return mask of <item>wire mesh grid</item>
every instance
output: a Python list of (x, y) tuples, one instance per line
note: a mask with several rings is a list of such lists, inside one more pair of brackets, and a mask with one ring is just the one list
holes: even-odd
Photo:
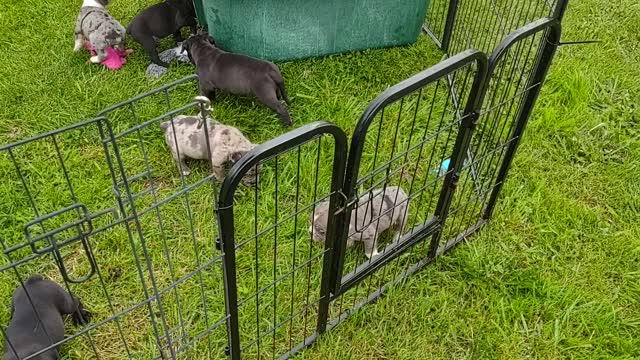
[(541, 82), (534, 80), (534, 73), (541, 65), (545, 40), (549, 30), (543, 29), (532, 33), (512, 44), (498, 57), (493, 59), (491, 71), (479, 116), (477, 128), (472, 138), (466, 162), (461, 173), (458, 190), (455, 194), (444, 235), (448, 242), (443, 244), (441, 251), (454, 245), (472, 233), (487, 220), (495, 204), (490, 204), (490, 200), (504, 179), (500, 180), (498, 174), (501, 167), (512, 160), (507, 157), (507, 150), (516, 145), (521, 135), (516, 132), (516, 128), (522, 116), (528, 116), (524, 107), (525, 101), (532, 91), (540, 90)]
[[(200, 358), (201, 354), (224, 357), (226, 342), (224, 295), (221, 266), (222, 253), (216, 249), (217, 223), (215, 212), (216, 184), (205, 165), (186, 179), (167, 158), (171, 158), (168, 149), (158, 149), (159, 121), (169, 120), (177, 113), (198, 113), (203, 105), (191, 100), (194, 83), (191, 77), (103, 112), (102, 117), (0, 149), (4, 181), (2, 189), (9, 201), (3, 203), (2, 258), (0, 273), (3, 283), (13, 285), (2, 287), (4, 298), (11, 298), (11, 292), (31, 274), (38, 273), (65, 285), (67, 290), (82, 300), (92, 315), (92, 322), (84, 328), (74, 328), (64, 342), (72, 342), (70, 356), (78, 358)], [(99, 187), (94, 179), (111, 179), (111, 186)]]
[[(196, 91), (196, 77), (186, 78), (105, 110), (97, 118), (0, 148), (0, 193), (8, 200), (0, 204), (0, 240), (4, 254), (0, 258), (0, 284), (0, 297), (9, 299), (16, 288), (23, 287), (30, 274), (42, 274), (58, 283), (83, 302), (93, 316), (89, 325), (67, 328), (67, 338), (48, 338), (47, 346), (25, 358), (33, 358), (66, 342), (68, 358), (266, 358), (287, 358), (313, 342), (319, 335), (478, 229), (491, 215), (499, 192), (559, 40), (558, 22), (543, 18), (566, 6), (566, 2), (532, 1), (510, 3), (493, 0), (462, 3), (454, 0), (433, 2), (427, 17), (427, 29), (447, 52), (473, 47), (486, 51), (498, 46), (488, 61), (480, 52), (467, 50), (391, 88), (380, 97), (391, 96), (363, 115), (349, 148), (343, 131), (327, 122), (311, 123), (255, 148), (233, 168), (221, 188), (212, 174), (211, 162), (189, 163), (191, 174), (185, 177), (182, 165), (174, 163), (158, 124), (184, 114), (206, 118), (208, 103), (191, 98)], [(324, 242), (315, 242), (315, 220), (323, 210), (327, 216)], [(252, 186), (239, 185), (244, 174), (252, 169), (260, 174)], [(367, 228), (379, 242), (365, 251)], [(0, 313), (3, 324), (12, 316), (6, 307)], [(94, 179), (108, 179), (109, 187)]]
[[(473, 114), (465, 114), (465, 104), (475, 96), (485, 69), (477, 65), (485, 63), (480, 53), (469, 51), (449, 59), (430, 71), (426, 71), (399, 85), (400, 93), (392, 89), (378, 98), (385, 104), (374, 112), (366, 114), (361, 121), (364, 136), (356, 135), (352, 142), (346, 187), (353, 192), (350, 221), (346, 237), (355, 244), (364, 243), (377, 237), (379, 255), (367, 259), (361, 249), (348, 250), (344, 256), (341, 284), (331, 305), (330, 317), (335, 324), (354, 310), (381, 294), (386, 287), (416, 270), (416, 265), (431, 259), (432, 237), (439, 232), (442, 222), (440, 211), (446, 211), (440, 199), (452, 190), (447, 188), (445, 179), (453, 175), (455, 159), (464, 157), (464, 151), (455, 150), (456, 145), (465, 135), (463, 124), (471, 124)], [(450, 80), (458, 84), (460, 102), (452, 96)], [(387, 230), (386, 225), (395, 221), (395, 225)], [(385, 103), (384, 98), (392, 98), (391, 102)], [(362, 152), (354, 152), (354, 148), (361, 148)], [(349, 184), (350, 175), (354, 181)]]
[[(263, 163), (266, 170), (248, 198), (236, 201), (236, 221), (241, 221), (254, 232), (247, 234), (238, 234), (239, 243), (236, 247), (236, 263), (241, 343), (241, 350), (247, 357), (274, 358), (305, 338), (314, 331), (318, 311), (320, 278), (325, 250), (323, 246), (314, 246), (309, 237), (308, 224), (315, 205), (329, 193), (330, 166), (326, 167), (326, 162), (332, 159), (325, 154), (333, 151), (322, 146), (322, 137), (312, 143), (283, 154)], [(252, 208), (252, 213), (243, 221), (243, 212)], [(273, 214), (268, 217), (260, 214)]]
[[(338, 195), (345, 160), (346, 138), (342, 131), (333, 125), (321, 122), (302, 127), (300, 131), (309, 134), (307, 138), (286, 135), (260, 146), (254, 154), (267, 154), (259, 159), (258, 163), (230, 176), (233, 180), (241, 178), (246, 170), (258, 166), (262, 169), (255, 185), (251, 187), (230, 187), (222, 190), (221, 213), (224, 249), (234, 252), (233, 269), (237, 292), (230, 296), (231, 307), (237, 311), (239, 340), (237, 351), (249, 358), (276, 358), (287, 352), (316, 332), (321, 298), (321, 287), (325, 257), (329, 253), (330, 244), (312, 241), (311, 221), (317, 213), (318, 205)], [(334, 133), (324, 132), (322, 128), (330, 129)], [(276, 152), (274, 156), (267, 156), (270, 151)], [(289, 145), (286, 138), (294, 139)]]
[[(550, 0), (522, 0), (518, 1), (502, 0), (476, 0), (472, 1), (452, 0), (434, 0), (429, 8), (426, 19), (426, 28), (428, 32), (441, 46), (446, 53), (455, 54), (466, 49), (475, 48), (488, 53), (494, 50), (499, 43), (514, 31), (531, 22), (547, 17), (551, 17), (566, 1)], [(451, 13), (449, 9), (455, 9)]]

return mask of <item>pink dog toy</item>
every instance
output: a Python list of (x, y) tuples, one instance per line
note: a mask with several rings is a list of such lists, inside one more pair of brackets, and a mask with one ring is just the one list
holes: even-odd
[[(107, 58), (101, 63), (111, 70), (117, 70), (121, 68), (127, 61), (125, 57), (134, 51), (131, 49), (122, 51), (116, 50), (111, 47), (107, 47)], [(92, 57), (96, 55), (96, 53), (90, 43), (86, 42), (86, 47), (90, 52)]]

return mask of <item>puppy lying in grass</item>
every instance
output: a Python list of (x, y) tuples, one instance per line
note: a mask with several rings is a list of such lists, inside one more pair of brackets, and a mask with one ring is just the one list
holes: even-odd
[[(379, 234), (395, 226), (396, 234), (393, 241), (398, 241), (403, 231), (408, 215), (408, 197), (402, 188), (395, 186), (391, 186), (384, 189), (377, 189), (360, 197), (356, 208), (352, 210), (348, 233), (347, 248), (352, 246), (357, 241), (364, 243), (365, 255), (370, 258), (379, 254), (377, 250), (377, 241)], [(329, 215), (329, 200), (319, 203), (312, 215), (310, 231), (314, 241), (323, 242), (326, 238), (326, 232)]]
[(127, 28), (127, 34), (140, 43), (153, 63), (166, 68), (169, 65), (159, 57), (156, 46), (156, 38), (161, 39), (173, 34), (176, 44), (183, 41), (181, 33), (181, 29), (186, 26), (191, 27), (191, 33), (195, 35), (197, 24), (195, 11), (192, 0), (165, 0), (165, 1), (151, 6), (143, 10), (137, 15), (136, 15)]
[[(180, 115), (172, 120), (161, 123), (160, 127), (164, 133), (166, 142), (170, 149), (174, 159), (183, 175), (188, 176), (190, 171), (184, 162), (184, 158), (199, 159), (211, 159), (213, 174), (220, 183), (224, 180), (227, 166), (237, 162), (248, 152), (255, 147), (237, 128), (220, 123), (210, 117), (206, 118), (210, 150), (208, 152), (205, 127), (200, 125), (201, 116), (192, 116)], [(256, 184), (258, 173), (254, 167), (243, 177), (242, 182), (246, 185), (251, 186)]]
[[(4, 349), (3, 360), (14, 360), (21, 359), (40, 351), (64, 339), (65, 329), (63, 315), (72, 313), (72, 318), (75, 325), (85, 325), (90, 317), (90, 313), (85, 310), (79, 300), (73, 297), (55, 282), (45, 279), (39, 275), (33, 275), (21, 286), (15, 291), (12, 302), (12, 319), (6, 330), (6, 336)], [(31, 359), (54, 360), (59, 358), (57, 346)]]
[(289, 101), (283, 79), (278, 67), (273, 63), (238, 54), (228, 53), (215, 46), (213, 39), (206, 32), (192, 36), (183, 42), (183, 50), (186, 50), (190, 60), (196, 67), (201, 94), (214, 101), (215, 90), (219, 89), (237, 95), (254, 96), (264, 104), (278, 114), (283, 124), (288, 127), (292, 124), (290, 115), (278, 99), (284, 99), (287, 104)]

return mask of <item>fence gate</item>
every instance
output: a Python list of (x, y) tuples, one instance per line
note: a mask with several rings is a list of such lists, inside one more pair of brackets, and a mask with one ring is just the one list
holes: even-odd
[[(309, 124), (257, 147), (233, 167), (222, 186), (218, 209), (223, 248), (230, 357), (285, 358), (311, 342), (354, 306), (359, 293), (380, 292), (386, 278), (406, 271), (409, 264), (434, 258), (449, 205), (465, 159), (476, 120), (478, 93), (486, 72), (486, 58), (481, 52), (470, 50), (453, 57), (388, 89), (370, 104), (356, 127), (347, 160), (347, 141), (344, 132), (332, 124), (321, 122)], [(363, 226), (375, 229), (373, 236), (378, 238), (378, 254), (367, 260), (360, 248), (347, 249), (347, 242), (362, 243)], [(404, 227), (395, 232), (377, 233), (377, 224), (403, 211)], [(392, 186), (402, 188), (408, 199), (385, 195)], [(259, 172), (257, 183), (243, 186), (243, 178), (254, 172)], [(326, 228), (308, 227), (315, 218), (326, 220)], [(368, 219), (366, 224), (349, 225), (351, 216)], [(454, 101), (450, 91), (455, 85), (460, 99), (467, 99), (464, 104)], [(313, 241), (321, 230), (326, 240), (322, 246)], [(380, 190), (384, 201), (370, 200)], [(386, 210), (365, 205), (374, 203)]]
[[(247, 358), (275, 358), (290, 351), (316, 333), (317, 320), (327, 308), (329, 297), (319, 289), (330, 274), (322, 271), (331, 267), (330, 253), (333, 241), (326, 241), (324, 245), (311, 242), (309, 230), (309, 223), (317, 205), (327, 200), (331, 201), (331, 212), (335, 212), (341, 196), (347, 150), (346, 136), (340, 128), (327, 122), (319, 121), (302, 127), (258, 146), (244, 157), (233, 167), (222, 185), (218, 210), (224, 257), (224, 281), (226, 292), (226, 307), (228, 316), (229, 354), (232, 359)], [(246, 174), (259, 172), (258, 182), (249, 186), (241, 185)], [(335, 227), (335, 217), (330, 217), (328, 228), (330, 233)], [(242, 196), (242, 201), (235, 201), (237, 196)]]
[[(477, 101), (486, 71), (487, 58), (479, 51), (469, 50), (448, 59), (388, 89), (369, 105), (356, 127), (351, 144), (343, 192), (347, 200), (346, 209), (339, 218), (336, 245), (333, 249), (332, 284), (333, 296), (338, 296), (353, 288), (380, 269), (422, 242), (416, 255), (428, 259), (434, 258), (453, 193), (460, 176), (470, 143), (472, 133), (477, 120)], [(378, 225), (389, 218), (395, 218), (398, 211), (403, 212), (399, 217), (402, 223), (396, 230), (396, 236), (383, 247), (378, 244), (380, 254), (357, 266), (345, 266), (345, 251), (348, 238), (362, 242), (363, 230), (358, 228), (364, 219), (370, 220), (374, 237), (378, 237)], [(402, 188), (407, 200), (392, 189), (391, 196), (385, 194), (390, 186)], [(457, 89), (459, 99), (465, 99), (465, 103), (457, 103), (452, 96), (452, 89)], [(353, 215), (351, 222), (357, 218), (356, 226), (349, 226), (349, 213)], [(377, 190), (384, 201), (373, 201)]]
[[(191, 98), (197, 86), (196, 76), (190, 76), (101, 111), (100, 115), (109, 119), (114, 129), (112, 137), (106, 147), (111, 164), (113, 190), (135, 261), (125, 267), (136, 276), (141, 298), (131, 311), (146, 311), (149, 327), (137, 331), (148, 335), (147, 341), (154, 344), (156, 353), (142, 355), (126, 354), (133, 358), (201, 358), (205, 353), (208, 358), (223, 357), (228, 335), (224, 326), (228, 317), (224, 307), (223, 256), (216, 242), (218, 230), (215, 208), (219, 188), (211, 170), (211, 165), (192, 168), (189, 176), (185, 175), (166, 148), (153, 149), (157, 139), (165, 140), (160, 124), (169, 120), (174, 130), (176, 116), (187, 114), (208, 114), (209, 103), (206, 98)], [(205, 134), (213, 130), (203, 121)], [(182, 149), (177, 146), (178, 157)]]

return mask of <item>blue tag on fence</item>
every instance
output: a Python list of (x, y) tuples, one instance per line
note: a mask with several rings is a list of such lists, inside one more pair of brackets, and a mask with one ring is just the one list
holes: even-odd
[(433, 170), (432, 173), (437, 174), (437, 177), (439, 177), (445, 174), (449, 168), (450, 163), (450, 159), (445, 159), (440, 165), (438, 168)]

